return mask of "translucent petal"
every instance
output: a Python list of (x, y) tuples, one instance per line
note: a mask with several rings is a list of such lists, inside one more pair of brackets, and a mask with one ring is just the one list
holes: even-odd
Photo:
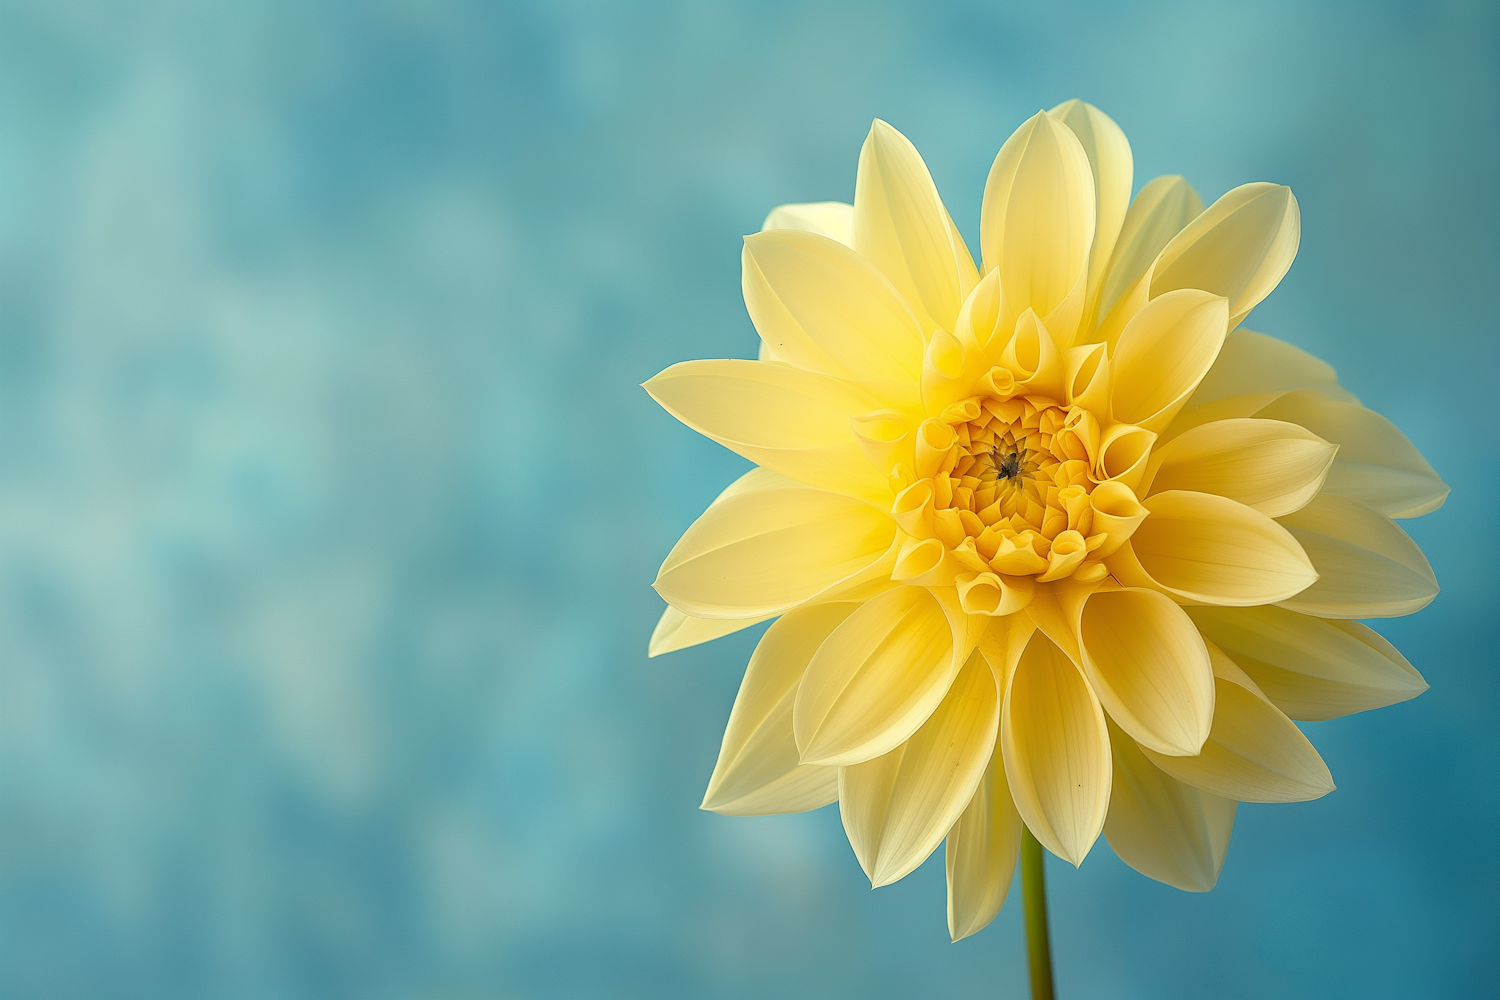
[(801, 486), (748, 492), (713, 504), (684, 534), (665, 559), (654, 586), (664, 599), (683, 612), (699, 618), (762, 618), (777, 614), (841, 585), (846, 586), (879, 567), (894, 537), (895, 526), (887, 515), (847, 498)]
[(993, 920), (1003, 905), (1013, 878), (1022, 835), (1022, 824), (1006, 782), (1004, 767), (999, 754), (994, 753), (968, 806), (948, 834), (945, 853), (948, 893), (948, 924), (952, 940), (956, 942), (981, 930)]
[(978, 278), (970, 253), (949, 223), (948, 215), (921, 155), (904, 135), (883, 121), (875, 121), (861, 151), (856, 186), (854, 220), (854, 248), (888, 278), (930, 331), (936, 328), (952, 331), (958, 312)]
[(1125, 589), (1094, 593), (1081, 613), (1080, 634), (1085, 674), (1107, 713), (1135, 739), (1160, 752), (1175, 755), (1196, 755), (1209, 733), (1214, 711), (1214, 678), (1207, 651), (1196, 626), (1171, 599), (1156, 591)]
[(1192, 394), (1202, 377), (1212, 366), (1226, 335), (1227, 300), (1192, 288), (1168, 292), (1147, 303), (1125, 327), (1112, 354), (1112, 414), (1115, 420), (1139, 425), (1153, 431), (1161, 431)]
[(1320, 756), (1297, 727), (1259, 691), (1253, 682), (1224, 654), (1210, 643), (1209, 647), (1216, 679), (1216, 702), (1213, 729), (1200, 754), (1192, 757), (1166, 756), (1141, 746), (1142, 752), (1159, 768), (1179, 780), (1224, 797), (1247, 802), (1292, 802), (1318, 798), (1335, 788), (1331, 777)]
[(885, 474), (871, 465), (858, 444), (849, 419), (886, 407), (887, 402), (849, 382), (784, 365), (742, 360), (710, 360), (677, 363), (650, 380), (644, 386), (656, 401), (686, 425), (764, 467), (808, 485), (855, 497), (886, 508), (893, 497)]
[(920, 587), (899, 587), (871, 599), (834, 631), (816, 653), (797, 695), (793, 725), (804, 762), (846, 765), (865, 761), (889, 752), (909, 738), (938, 706), (973, 647), (956, 649), (948, 618), (930, 591)]
[(1425, 680), (1391, 644), (1368, 627), (1357, 622), (1320, 619), (1275, 607), (1230, 608), (1195, 607), (1186, 610), (1203, 634), (1239, 665), (1278, 708), (1294, 719), (1315, 721), (1339, 717), (1408, 700), (1428, 689)]
[(1280, 524), (1242, 504), (1213, 494), (1172, 491), (1149, 496), (1142, 504), (1151, 511), (1120, 552), (1132, 551), (1143, 570), (1161, 587), (1181, 597), (1212, 604), (1239, 606), (1272, 603), (1302, 592), (1316, 579), (1316, 571), (1294, 536)]
[(1321, 488), (1338, 448), (1297, 424), (1273, 420), (1238, 418), (1210, 422), (1191, 429), (1153, 452), (1149, 492), (1180, 490), (1209, 493), (1230, 498), (1273, 518), (1293, 512), (1306, 504)]
[(1115, 122), (1098, 109), (1075, 98), (1055, 107), (1047, 113), (1067, 125), (1077, 137), (1088, 158), (1094, 180), (1096, 229), (1091, 251), (1087, 293), (1088, 300), (1096, 300), (1129, 207), (1133, 176), (1133, 160), (1128, 140)]
[(1114, 763), (1112, 793), (1104, 833), (1113, 851), (1136, 871), (1184, 891), (1206, 892), (1215, 886), (1227, 851), (1237, 803), (1178, 781), (1155, 766), (1128, 735), (1112, 724), (1109, 731)]
[(833, 202), (787, 204), (779, 206), (769, 213), (762, 226), (762, 230), (794, 230), (813, 233), (832, 239), (846, 246), (853, 247), (853, 221), (854, 207), (847, 203)]
[(814, 652), (829, 633), (859, 606), (851, 603), (833, 603), (788, 612), (768, 629), (752, 656), (734, 704), (720, 750), (701, 808), (733, 816), (807, 811), (833, 802), (838, 796), (837, 768), (800, 763), (791, 723), (796, 690)]
[(648, 657), (654, 657), (707, 642), (752, 626), (768, 619), (770, 616), (746, 619), (703, 619), (691, 617), (668, 605), (664, 611), (649, 641)]
[(936, 709), (908, 741), (878, 758), (839, 768), (839, 809), (851, 844), (873, 886), (889, 884), (911, 872), (935, 850), (969, 804), (994, 750), (998, 722), (999, 700), (994, 677), (987, 663), (976, 653), (971, 656)]
[(1169, 175), (1155, 178), (1146, 184), (1131, 203), (1114, 248), (1099, 295), (1099, 317), (1106, 316), (1121, 296), (1140, 279), (1170, 240), (1204, 210), (1204, 205), (1197, 193), (1181, 176)]
[(1080, 865), (1102, 829), (1109, 801), (1112, 766), (1104, 713), (1077, 666), (1041, 631), (1033, 634), (1015, 670), (1003, 702), (1001, 721), (1001, 745), (1008, 784), (1021, 818), (1044, 847), (1073, 864)]
[(1316, 582), (1294, 597), (1280, 601), (1280, 607), (1328, 618), (1374, 618), (1402, 616), (1424, 608), (1440, 591), (1432, 569), (1417, 544), (1386, 515), (1346, 497), (1324, 493), (1295, 513), (1278, 519), (1301, 544), (1319, 575)]
[(746, 236), (742, 256), (742, 285), (746, 306), (759, 334), (779, 358), (805, 369), (843, 378), (882, 380), (914, 380), (920, 375), (923, 340), (920, 325), (897, 290), (872, 264), (848, 247), (828, 238), (792, 230), (776, 230)]
[(1277, 390), (1312, 389), (1325, 396), (1349, 402), (1357, 402), (1352, 395), (1338, 385), (1336, 371), (1324, 361), (1285, 342), (1263, 334), (1240, 328), (1228, 336), (1216, 362), (1200, 385), (1187, 406), (1195, 408), (1226, 397)]

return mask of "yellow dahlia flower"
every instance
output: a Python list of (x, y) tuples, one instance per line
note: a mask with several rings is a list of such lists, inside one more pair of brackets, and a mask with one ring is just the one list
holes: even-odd
[(726, 814), (792, 813), (837, 801), (850, 843), (874, 886), (903, 878), (947, 838), (949, 932), (956, 941), (991, 921), (1008, 892), (1024, 824), (1044, 847), (1077, 866), (1102, 832), (1122, 859), (1147, 876), (1193, 892), (1213, 887), (1223, 861), (1237, 803), (1312, 800), (1335, 787), (1323, 761), (1292, 720), (1326, 719), (1411, 699), (1427, 685), (1397, 650), (1356, 619), (1410, 614), (1431, 602), (1439, 587), (1418, 546), (1392, 521), (1437, 509), (1448, 490), (1403, 434), (1340, 387), (1330, 366), (1283, 342), (1238, 326), (1289, 270), (1299, 242), (1299, 206), (1287, 187), (1260, 182), (1237, 187), (1207, 208), (1181, 176), (1155, 178), (1131, 201), (1132, 157), (1123, 132), (1096, 108), (1073, 100), (1025, 122), (1002, 146), (986, 181), (980, 222), (982, 265), (977, 268), (915, 147), (887, 123), (875, 122), (860, 154), (854, 202), (781, 206), (743, 247), (743, 296), (762, 343), (760, 359), (677, 363), (645, 384), (652, 397), (685, 424), (758, 464), (714, 501), (669, 553), (654, 586), (670, 605), (651, 640), (652, 655), (696, 644), (777, 616), (751, 658), (702, 807)]

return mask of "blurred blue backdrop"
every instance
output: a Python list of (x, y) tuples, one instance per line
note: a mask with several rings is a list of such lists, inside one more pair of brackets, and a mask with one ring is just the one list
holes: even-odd
[(0, 5), (0, 993), (7, 997), (306, 998), (838, 998), (1023, 996), (1025, 981), (1017, 899), (977, 938), (947, 943), (941, 856), (899, 884), (870, 893), (831, 809), (793, 818), (727, 819), (696, 810), (753, 633), (648, 662), (645, 642), (662, 605), (646, 585), (676, 535), (745, 463), (673, 422), (636, 384), (681, 358), (753, 355), (755, 339), (739, 298), (739, 242), (777, 202), (851, 198), (858, 147), (875, 115), (916, 141), (971, 242), (989, 162), (1009, 131), (1037, 109), (1079, 95), (1113, 115), (1133, 140), (1138, 180), (1181, 171), (1210, 199), (1249, 179), (1291, 183), (1304, 211), (1301, 257), (1252, 325), (1325, 356), (1368, 404), (1398, 421), (1455, 489), (1446, 508), (1410, 526), (1446, 588), (1427, 612), (1381, 624), (1433, 685), (1417, 702), (1309, 728), (1341, 787), (1315, 804), (1244, 807), (1219, 889), (1189, 896), (1135, 875), (1100, 842), (1080, 871), (1052, 866), (1054, 936), (1063, 998), (1492, 996), (1500, 970), (1497, 622), (1496, 276), (1500, 273), (1500, 16), (1494, 3), (675, 3), (6, 2)]

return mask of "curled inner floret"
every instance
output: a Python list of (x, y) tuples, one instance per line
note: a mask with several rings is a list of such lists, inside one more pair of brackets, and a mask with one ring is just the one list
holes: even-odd
[(1099, 422), (1090, 411), (1042, 396), (974, 397), (948, 409), (942, 418), (929, 418), (918, 428), (916, 448), (917, 480), (898, 494), (893, 511), (905, 536), (892, 576), (896, 580), (915, 584), (956, 586), (965, 611), (993, 615), (1009, 614), (1029, 604), (1035, 585), (1070, 578), (1096, 584), (1110, 572), (1102, 560), (1125, 541), (1144, 513), (1133, 494), (1101, 461)]

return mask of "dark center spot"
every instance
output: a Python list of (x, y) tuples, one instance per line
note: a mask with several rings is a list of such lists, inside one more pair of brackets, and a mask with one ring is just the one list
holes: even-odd
[(1013, 452), (1004, 457), (997, 465), (997, 473), (1000, 479), (1008, 480), (1016, 478), (1021, 472), (1019, 457), (1017, 453)]

